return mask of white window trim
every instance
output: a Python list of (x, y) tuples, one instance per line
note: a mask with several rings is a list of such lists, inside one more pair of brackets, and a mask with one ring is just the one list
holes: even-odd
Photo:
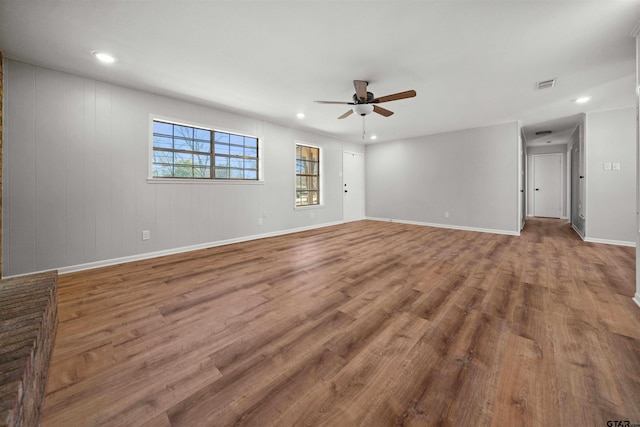
[[(260, 136), (249, 134), (243, 131), (224, 128), (181, 119), (172, 118), (155, 114), (149, 114), (148, 148), (147, 183), (154, 184), (194, 184), (217, 185), (264, 185), (264, 174), (263, 151), (264, 140)], [(159, 178), (153, 176), (153, 124), (154, 120), (168, 122), (174, 124), (233, 134), (256, 138), (258, 139), (258, 180), (249, 180), (217, 179), (205, 178), (201, 179), (179, 178)]]
[[(296, 140), (293, 145), (293, 185), (293, 189), (292, 193), (293, 197), (293, 204), (294, 210), (308, 210), (324, 208), (325, 204), (324, 190), (324, 148), (318, 145)], [(320, 203), (315, 205), (296, 206), (296, 148), (297, 144), (319, 149), (319, 167)]]

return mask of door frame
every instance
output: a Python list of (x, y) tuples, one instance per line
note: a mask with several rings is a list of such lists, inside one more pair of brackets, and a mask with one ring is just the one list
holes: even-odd
[(559, 214), (558, 218), (563, 218), (563, 170), (562, 153), (550, 153), (546, 154), (532, 154), (532, 185), (533, 195), (532, 199), (533, 205), (532, 213), (535, 218), (536, 214), (536, 204), (535, 189), (536, 185), (535, 168), (536, 158), (545, 157), (549, 157), (553, 156), (558, 157), (559, 161), (559, 169), (558, 173), (559, 179), (559, 196), (558, 200), (559, 208)]

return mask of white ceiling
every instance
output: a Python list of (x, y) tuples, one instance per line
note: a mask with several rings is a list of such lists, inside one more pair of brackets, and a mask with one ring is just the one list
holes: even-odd
[[(482, 1), (365, 1), (361, 0), (233, 1), (0, 0), (0, 49), (7, 57), (245, 114), (288, 126), (312, 130), (355, 142), (361, 142), (362, 119), (354, 115), (337, 121), (347, 106), (314, 104), (313, 100), (351, 100), (354, 79), (369, 80), (369, 88), (377, 97), (415, 88), (418, 97), (382, 104), (396, 113), (388, 118), (373, 114), (366, 117), (366, 131), (384, 141), (518, 120), (528, 129), (540, 123), (585, 112), (635, 106), (635, 47), (630, 33), (640, 17), (640, 0), (528, 1), (524, 0)], [(108, 66), (97, 63), (90, 53), (95, 50), (109, 51), (119, 61)], [(558, 78), (555, 88), (542, 91), (534, 89), (537, 81)], [(590, 103), (580, 106), (572, 101), (582, 95), (592, 95)], [(295, 118), (298, 111), (307, 114), (303, 120)]]

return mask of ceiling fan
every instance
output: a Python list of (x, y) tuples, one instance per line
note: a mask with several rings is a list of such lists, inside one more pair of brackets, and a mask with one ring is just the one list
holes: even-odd
[(330, 101), (315, 101), (316, 103), (331, 104), (337, 104), (354, 105), (351, 109), (337, 118), (343, 119), (349, 116), (354, 112), (363, 117), (371, 112), (375, 112), (383, 116), (388, 117), (395, 113), (391, 111), (375, 104), (415, 97), (417, 94), (415, 90), (411, 90), (375, 98), (373, 93), (367, 91), (368, 82), (361, 80), (354, 80), (353, 83), (356, 91), (352, 98), (352, 102)]

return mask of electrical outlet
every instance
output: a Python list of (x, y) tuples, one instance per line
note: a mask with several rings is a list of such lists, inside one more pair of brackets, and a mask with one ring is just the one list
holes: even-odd
[(447, 218), (449, 218), (449, 212), (447, 211), (444, 212), (444, 217)]
[(267, 217), (267, 212), (265, 209), (262, 214), (262, 217), (265, 218)]
[(612, 163), (612, 169), (615, 170), (621, 170), (621, 166), (619, 162), (614, 162), (616, 163)]
[(142, 233), (142, 240), (150, 240), (150, 230), (143, 230)]
[(263, 218), (259, 217), (261, 218), (258, 218), (258, 226), (264, 225), (263, 224)]

